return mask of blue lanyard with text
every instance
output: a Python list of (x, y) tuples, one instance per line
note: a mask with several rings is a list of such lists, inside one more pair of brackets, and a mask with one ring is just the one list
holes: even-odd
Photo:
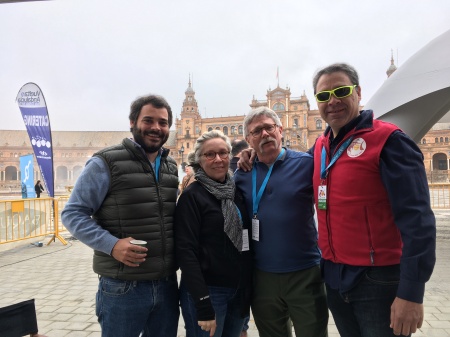
[(283, 147), (282, 150), (278, 156), (275, 161), (270, 167), (262, 184), (258, 192), (258, 194), (256, 194), (256, 166), (253, 167), (252, 172), (252, 188), (253, 210), (253, 215), (256, 215), (258, 211), (260, 201), (269, 179), (275, 163), (284, 154), (285, 150)]
[(161, 160), (161, 155), (159, 152), (156, 158), (155, 165), (155, 176), (157, 183), (159, 179), (159, 172)]
[(321, 163), (321, 179), (326, 179), (328, 172), (329, 168), (334, 164), (350, 144), (351, 140), (352, 141), (353, 137), (351, 137), (348, 139), (341, 145), (332, 158), (328, 166), (326, 168), (326, 152), (325, 147), (322, 148)]

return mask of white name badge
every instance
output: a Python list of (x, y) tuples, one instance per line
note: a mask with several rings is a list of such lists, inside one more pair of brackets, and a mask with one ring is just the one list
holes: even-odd
[(249, 249), (249, 242), (248, 229), (243, 229), (242, 236), (243, 234), (243, 240), (242, 251), (248, 251)]
[(326, 210), (327, 196), (327, 192), (326, 185), (322, 185), (318, 186), (318, 208), (324, 210)]
[(255, 218), (253, 218), (252, 221), (252, 239), (256, 241), (259, 241), (259, 219)]

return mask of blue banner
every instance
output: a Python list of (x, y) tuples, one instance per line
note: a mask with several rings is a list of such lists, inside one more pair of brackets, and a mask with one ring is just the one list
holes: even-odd
[(20, 90), (17, 96), (16, 100), (19, 106), (34, 152), (41, 173), (42, 179), (46, 187), (49, 197), (54, 197), (54, 184), (53, 161), (52, 141), (51, 132), (50, 121), (45, 100), (41, 90), (35, 83), (26, 83)]
[(33, 154), (21, 156), (20, 157), (21, 184), (22, 198), (35, 198), (36, 196), (34, 185), (34, 175)]

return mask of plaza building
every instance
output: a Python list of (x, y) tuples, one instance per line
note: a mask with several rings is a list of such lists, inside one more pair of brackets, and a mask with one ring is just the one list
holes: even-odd
[[(310, 109), (310, 103), (304, 92), (298, 96), (293, 96), (289, 87), (283, 88), (278, 85), (273, 89), (269, 88), (266, 92), (264, 101), (252, 97), (248, 107), (242, 109), (247, 111), (262, 106), (269, 107), (277, 113), (283, 125), (283, 135), (282, 140), (283, 146), (299, 151), (305, 151), (312, 146), (319, 135), (323, 133), (327, 125), (320, 116), (319, 111)], [(130, 131), (52, 131), (52, 137), (53, 159), (54, 165), (55, 194), (66, 194), (68, 186), (73, 186), (88, 159), (96, 152), (106, 147), (120, 143), (124, 138), (131, 137)], [(232, 140), (244, 139), (243, 120), (245, 115), (241, 113), (234, 116), (203, 118), (200, 113), (195, 91), (189, 78), (188, 84), (180, 113), (176, 116), (173, 129), (165, 146), (179, 165), (186, 161), (188, 153), (192, 151), (196, 140), (202, 133), (215, 129), (220, 130)], [(0, 130), (0, 193), (9, 194), (20, 193), (21, 174), (20, 169), (20, 156), (33, 153), (27, 130)], [(450, 130), (450, 123), (437, 123), (423, 138), (418, 144), (424, 155), (424, 161), (429, 183), (449, 182)], [(35, 181), (42, 178), (35, 160), (34, 165), (34, 173)], [(392, 56), (391, 63), (386, 73), (389, 77), (396, 69)]]
[[(283, 145), (292, 149), (301, 151), (305, 151), (314, 144), (315, 139), (325, 130), (325, 123), (319, 114), (318, 110), (311, 110), (308, 98), (306, 97), (305, 93), (298, 97), (291, 97), (291, 93), (290, 88), (280, 88), (279, 85), (274, 89), (267, 89), (265, 100), (257, 100), (254, 96), (247, 110), (264, 106), (269, 107), (277, 113), (283, 125)], [(202, 133), (213, 130), (220, 130), (232, 140), (240, 139), (244, 139), (243, 122), (245, 115), (241, 115), (222, 117), (202, 118), (199, 111), (198, 104), (191, 81), (189, 79), (188, 87), (185, 92), (185, 96), (179, 118), (176, 118), (175, 125), (176, 131), (175, 144), (168, 144), (169, 147), (174, 146), (174, 154), (179, 161), (183, 162), (182, 156), (192, 151), (195, 141)]]
[(437, 123), (432, 128), (421, 140), (419, 146), (424, 156), (424, 163), (427, 174), (428, 181), (431, 183), (448, 183), (450, 178), (450, 173), (449, 169), (450, 165), (450, 123)]

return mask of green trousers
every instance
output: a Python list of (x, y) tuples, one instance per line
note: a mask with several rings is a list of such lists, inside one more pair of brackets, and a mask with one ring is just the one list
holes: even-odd
[(260, 337), (289, 337), (289, 332), (290, 328), (289, 319), (291, 320), (295, 330), (296, 337), (327, 337), (328, 313), (328, 309), (326, 299), (325, 287), (322, 280), (319, 265), (308, 269), (287, 273), (269, 273), (254, 269), (254, 283), (252, 305), (252, 311), (254, 318)]

